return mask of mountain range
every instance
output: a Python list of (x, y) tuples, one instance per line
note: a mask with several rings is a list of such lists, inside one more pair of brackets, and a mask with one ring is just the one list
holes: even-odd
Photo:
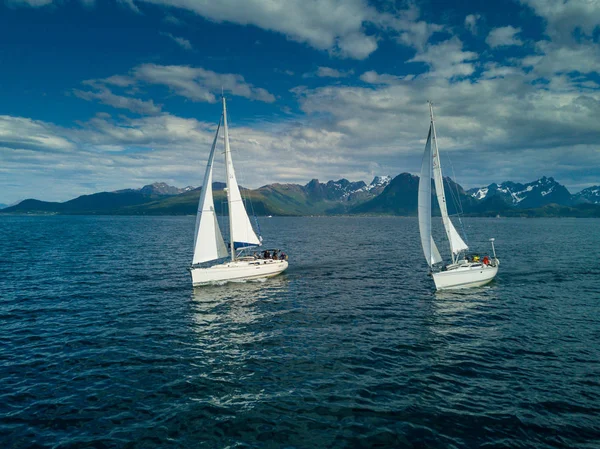
[[(413, 216), (417, 214), (417, 198), (419, 178), (408, 173), (403, 173), (393, 178), (386, 176), (376, 176), (369, 185), (362, 181), (353, 182), (343, 179), (321, 183), (315, 178), (305, 185), (276, 183), (263, 186), (257, 189), (242, 189), (248, 211), (256, 215), (279, 215), (286, 216), (360, 214), (387, 214)], [(544, 177), (526, 184), (510, 182), (465, 190), (449, 178), (444, 179), (449, 214), (461, 213), (473, 216), (555, 216), (600, 217), (600, 186), (592, 186), (573, 195), (566, 188), (551, 177)], [(162, 183), (155, 183), (138, 189), (129, 189), (85, 195), (61, 203), (27, 199), (15, 205), (1, 209), (0, 213), (25, 214), (106, 214), (133, 215), (195, 215), (201, 188), (188, 187), (178, 188)], [(227, 213), (225, 183), (214, 182), (213, 187), (216, 213)], [(437, 202), (433, 200), (434, 214), (438, 214)]]

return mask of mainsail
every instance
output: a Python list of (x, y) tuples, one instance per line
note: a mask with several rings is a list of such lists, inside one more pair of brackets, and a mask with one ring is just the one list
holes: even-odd
[(195, 230), (194, 251), (192, 265), (217, 259), (228, 256), (228, 252), (218, 225), (217, 217), (215, 213), (212, 186), (212, 173), (215, 150), (219, 132), (221, 121), (219, 122), (209, 156), (200, 197), (198, 207)]
[(431, 184), (432, 166), (431, 143), (432, 128), (430, 127), (422, 163), (419, 182), (418, 199), (418, 209), (419, 227), (423, 251), (429, 267), (442, 261), (441, 257), (432, 236), (431, 229)]
[(251, 246), (257, 246), (261, 244), (259, 237), (254, 232), (244, 205), (236, 178), (232, 161), (229, 141), (226, 105), (225, 97), (223, 99), (224, 132), (225, 148), (225, 155), (227, 190), (230, 226), (230, 236), (232, 247), (232, 259), (236, 258), (234, 249)]
[(452, 254), (455, 255), (462, 251), (467, 250), (468, 247), (457, 232), (448, 215), (442, 173), (433, 117), (433, 113), (431, 103), (430, 106), (431, 122), (430, 131), (434, 143), (433, 148), (433, 175), (437, 198), (440, 209), (442, 220), (449, 242)]

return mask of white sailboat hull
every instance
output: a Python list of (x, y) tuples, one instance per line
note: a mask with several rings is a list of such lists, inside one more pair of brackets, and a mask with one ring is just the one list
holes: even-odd
[(197, 286), (234, 281), (240, 281), (271, 277), (275, 276), (286, 270), (288, 266), (288, 262), (284, 260), (258, 259), (251, 261), (234, 261), (205, 268), (193, 267), (190, 269), (193, 286)]
[(492, 281), (496, 276), (498, 269), (498, 260), (494, 266), (481, 264), (466, 264), (450, 270), (438, 272), (432, 274), (435, 285), (437, 290), (461, 289), (465, 288), (478, 287), (482, 286)]

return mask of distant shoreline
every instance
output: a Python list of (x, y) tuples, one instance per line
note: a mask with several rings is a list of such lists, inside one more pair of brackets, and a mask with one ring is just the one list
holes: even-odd
[[(0, 217), (52, 217), (56, 216), (63, 217), (153, 217), (196, 217), (192, 214), (128, 214), (78, 213), (65, 213), (67, 214), (52, 212), (47, 213), (39, 212), (23, 213), (13, 212), (3, 213), (0, 209)], [(322, 215), (315, 214), (311, 215), (274, 215), (270, 216), (264, 215), (255, 216), (260, 219), (279, 218), (410, 218), (417, 219), (416, 215), (375, 214), (338, 214)], [(600, 218), (600, 216), (560, 215), (529, 215), (525, 214), (517, 215), (505, 215), (495, 216), (483, 215), (463, 215), (463, 218), (490, 219), (512, 219), (516, 218), (521, 219), (537, 219), (560, 218), (595, 219)], [(433, 218), (440, 218), (439, 214)]]

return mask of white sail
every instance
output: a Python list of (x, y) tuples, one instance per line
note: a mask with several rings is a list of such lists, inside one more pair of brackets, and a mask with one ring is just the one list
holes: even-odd
[(433, 175), (437, 198), (441, 214), (444, 227), (449, 241), (451, 251), (454, 255), (469, 248), (457, 232), (448, 215), (441, 166), (433, 118), (433, 114), (430, 104), (431, 120), (431, 127), (433, 142)]
[(230, 236), (232, 248), (232, 259), (235, 259), (235, 249), (243, 247), (260, 245), (261, 241), (254, 231), (251, 224), (242, 199), (236, 178), (231, 156), (228, 131), (227, 115), (225, 98), (223, 98), (224, 133), (225, 147), (225, 156), (227, 183), (227, 190), (229, 211), (230, 229)]
[(419, 227), (423, 251), (429, 267), (442, 261), (441, 257), (431, 234), (431, 184), (432, 166), (431, 139), (432, 129), (430, 127), (422, 163), (419, 182), (418, 199), (418, 209)]
[(220, 231), (214, 208), (214, 204), (212, 188), (212, 173), (215, 149), (221, 122), (219, 122), (208, 160), (198, 207), (196, 222), (193, 259), (191, 264), (196, 264), (222, 258), (228, 255), (227, 249)]
[(453, 253), (458, 254), (459, 252), (468, 250), (468, 246), (460, 236), (460, 235), (455, 228), (451, 220), (449, 218), (450, 233), (452, 241)]

